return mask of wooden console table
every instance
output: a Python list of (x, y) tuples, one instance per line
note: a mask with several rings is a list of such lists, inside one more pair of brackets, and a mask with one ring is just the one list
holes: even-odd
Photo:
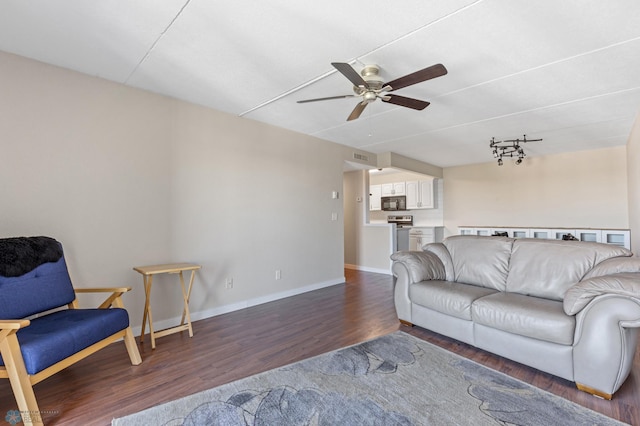
[[(201, 265), (186, 263), (176, 263), (174, 264), (165, 264), (134, 267), (133, 269), (143, 275), (143, 280), (145, 292), (145, 303), (140, 340), (141, 343), (144, 339), (146, 323), (148, 319), (152, 349), (155, 349), (155, 339), (167, 335), (186, 330), (189, 332), (189, 337), (193, 337), (193, 333), (189, 310), (188, 306), (193, 282), (196, 270), (201, 269)], [(183, 299), (183, 313), (180, 325), (163, 330), (158, 332), (154, 332), (152, 318), (152, 313), (150, 300), (153, 275), (165, 273), (170, 274), (178, 274), (179, 276)], [(188, 286), (186, 288), (183, 275), (183, 271), (191, 271), (191, 275)]]

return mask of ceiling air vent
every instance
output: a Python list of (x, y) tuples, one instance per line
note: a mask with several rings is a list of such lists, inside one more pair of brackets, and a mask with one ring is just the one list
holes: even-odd
[(365, 161), (369, 162), (369, 157), (366, 155), (353, 152), (353, 158), (358, 160)]

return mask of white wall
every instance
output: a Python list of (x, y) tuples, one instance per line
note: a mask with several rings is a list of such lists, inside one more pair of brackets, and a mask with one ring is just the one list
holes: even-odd
[(613, 148), (528, 158), (519, 166), (507, 160), (502, 167), (493, 162), (467, 166), (445, 168), (444, 173), (444, 184), (445, 226), (447, 235), (456, 234), (458, 226), (494, 226), (612, 228), (629, 228), (626, 146)]
[(631, 235), (631, 248), (634, 252), (636, 256), (640, 256), (640, 115), (638, 115), (628, 141), (627, 148), (628, 187), (629, 213), (629, 223), (632, 230)]
[[(193, 318), (199, 318), (343, 281), (343, 238), (342, 199), (332, 200), (331, 191), (341, 191), (343, 162), (352, 149), (302, 135), (0, 52), (0, 156), (0, 235), (4, 237), (26, 235), (50, 235), (63, 242), (74, 282), (78, 287), (128, 285), (135, 289), (124, 298), (135, 326), (140, 327), (144, 299), (141, 276), (133, 271), (132, 266), (179, 261), (202, 263), (192, 294)], [(164, 320), (181, 315), (176, 276), (155, 279), (153, 291), (154, 321), (161, 328)], [(224, 289), (224, 278), (234, 279), (234, 289)], [(275, 270), (280, 268), (282, 278), (275, 281)], [(330, 220), (333, 212), (338, 213), (338, 221)]]

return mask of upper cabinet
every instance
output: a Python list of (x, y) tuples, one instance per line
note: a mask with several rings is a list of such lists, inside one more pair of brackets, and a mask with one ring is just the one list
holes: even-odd
[(369, 203), (370, 211), (381, 211), (381, 203), (382, 185), (378, 184), (376, 185), (370, 185), (370, 196)]
[(395, 196), (406, 195), (405, 182), (396, 182), (394, 183), (389, 183), (381, 184), (381, 196)]
[(407, 209), (431, 209), (435, 207), (434, 196), (434, 179), (430, 178), (417, 181), (406, 181), (406, 197)]

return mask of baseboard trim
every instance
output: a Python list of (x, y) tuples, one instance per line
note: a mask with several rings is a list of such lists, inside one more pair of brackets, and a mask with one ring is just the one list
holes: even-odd
[(345, 264), (344, 267), (346, 269), (357, 270), (366, 272), (370, 272), (383, 274), (388, 275), (392, 275), (392, 271), (378, 268), (372, 268), (358, 265), (350, 264)]
[[(276, 293), (231, 304), (221, 306), (209, 309), (203, 311), (191, 312), (191, 318), (192, 322), (217, 316), (274, 301), (335, 285), (345, 283), (345, 276), (294, 289)], [(154, 330), (161, 330), (172, 327), (179, 323), (181, 318), (177, 317), (158, 321), (154, 321)], [(132, 330), (135, 336), (139, 336), (141, 331), (141, 326), (133, 326)]]

